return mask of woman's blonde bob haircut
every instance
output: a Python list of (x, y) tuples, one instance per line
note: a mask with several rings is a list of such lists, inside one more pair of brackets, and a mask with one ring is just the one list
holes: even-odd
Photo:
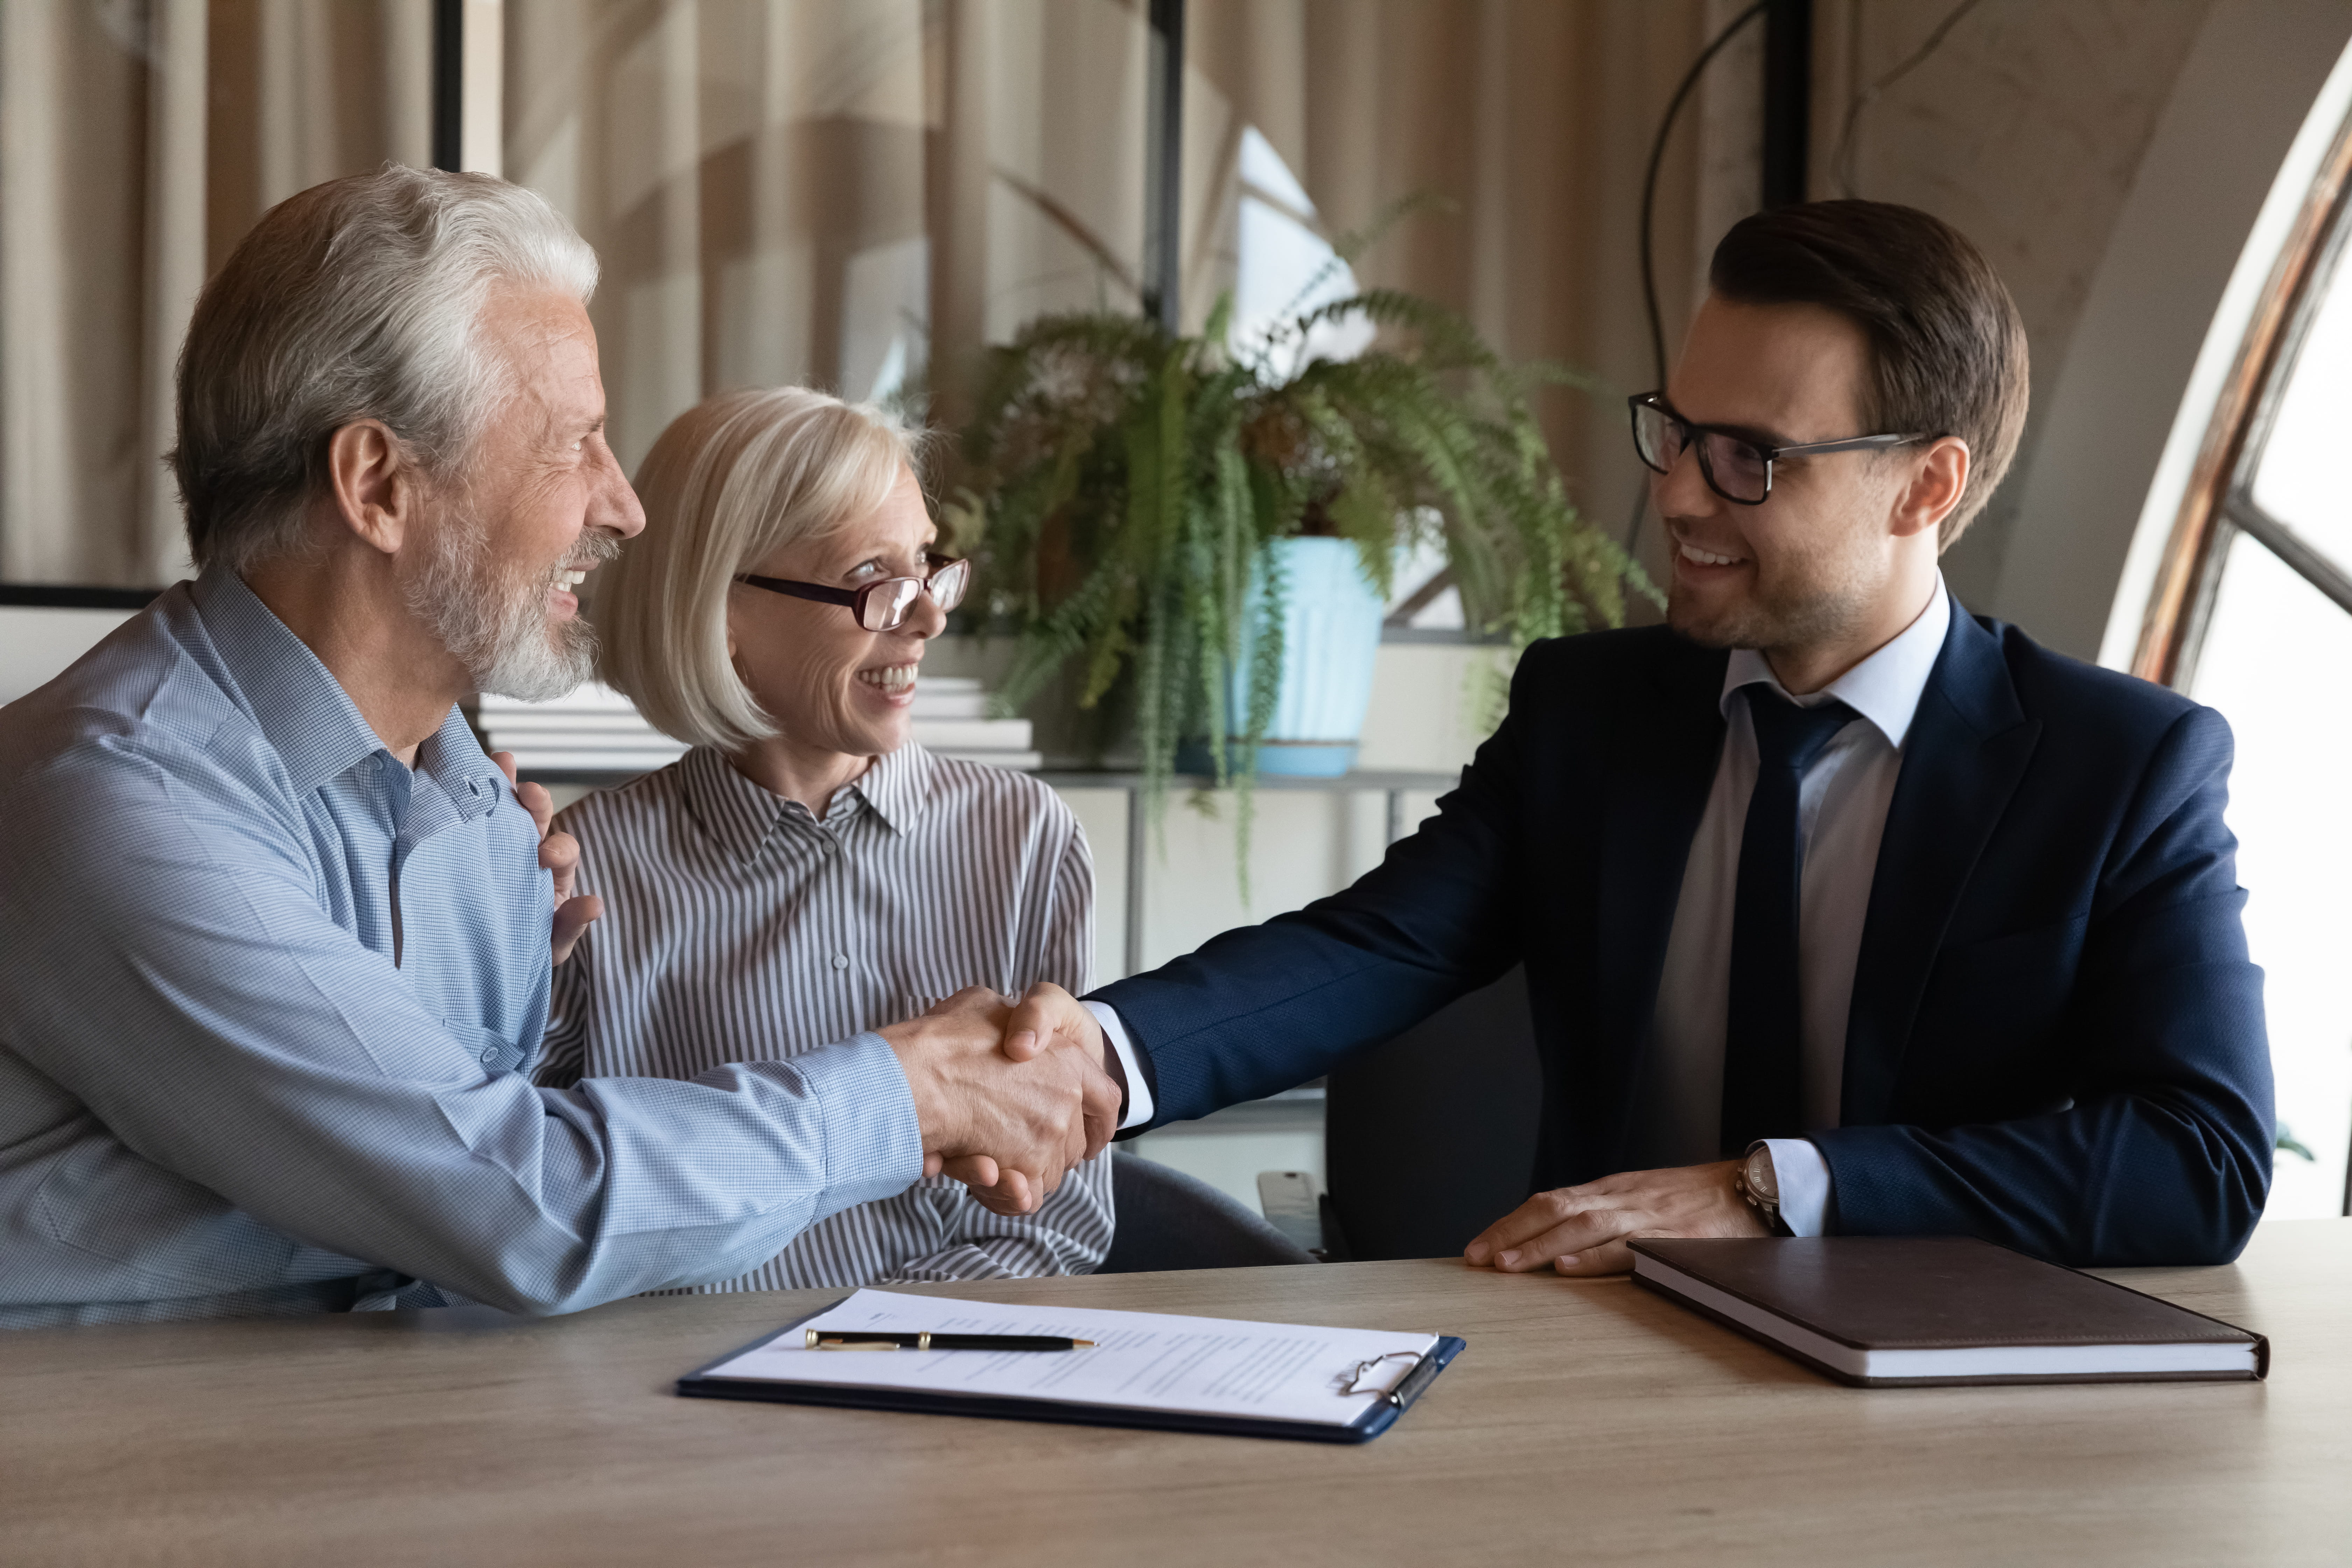
[(599, 672), (656, 728), (679, 742), (732, 752), (779, 732), (732, 667), (727, 647), (729, 595), (732, 578), (782, 546), (833, 533), (878, 510), (916, 456), (918, 437), (887, 412), (804, 387), (733, 391), (707, 400), (672, 421), (647, 453), (635, 480), (647, 520), (644, 531), (596, 574), (590, 616), (600, 635)]

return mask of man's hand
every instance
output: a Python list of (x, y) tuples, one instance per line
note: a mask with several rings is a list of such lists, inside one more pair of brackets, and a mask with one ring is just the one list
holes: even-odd
[(1070, 1168), (1098, 1152), (1117, 1127), (1120, 1100), (1118, 1088), (1100, 1070), (1099, 1052), (1053, 1038), (1017, 1062), (999, 1049), (1011, 1013), (1005, 998), (976, 987), (960, 993), (917, 1019), (879, 1030), (898, 1054), (913, 1092), (923, 1133), (927, 1175), (941, 1171), (992, 1191), (996, 1213), (1031, 1213)]
[(1007, 1017), (1002, 1048), (1010, 1060), (1031, 1060), (1055, 1038), (1091, 1050), (1106, 1074), (1116, 1071), (1101, 1026), (1092, 1012), (1067, 991), (1053, 984), (1041, 982), (1032, 985)]
[(1464, 1252), (1467, 1263), (1522, 1273), (1549, 1264), (1561, 1275), (1590, 1276), (1625, 1272), (1633, 1263), (1625, 1243), (1636, 1237), (1735, 1237), (1769, 1235), (1762, 1216), (1736, 1192), (1732, 1181), (1742, 1162), (1735, 1160), (1696, 1166), (1618, 1173), (1586, 1184), (1538, 1194), (1472, 1240)]
[(551, 798), (544, 787), (537, 784), (517, 784), (517, 763), (510, 752), (500, 751), (490, 755), (507, 777), (516, 797), (534, 820), (541, 838), (538, 864), (552, 872), (554, 905), (551, 941), (551, 962), (559, 966), (565, 962), (586, 927), (602, 915), (604, 906), (598, 896), (572, 894), (581, 854), (576, 839), (568, 834), (550, 832), (553, 812)]
[[(1001, 1050), (1009, 1060), (1026, 1062), (1049, 1047), (1076, 1049), (1086, 1055), (1112, 1083), (1116, 1091), (1104, 1140), (1117, 1130), (1125, 1103), (1113, 1055), (1093, 1014), (1067, 991), (1048, 982), (1033, 984), (1005, 1021)], [(1017, 1170), (992, 1174), (982, 1163), (950, 1161), (944, 1167), (946, 1173), (968, 1184), (976, 1202), (998, 1215), (1013, 1215), (1030, 1212), (1041, 1199), (1032, 1194)]]

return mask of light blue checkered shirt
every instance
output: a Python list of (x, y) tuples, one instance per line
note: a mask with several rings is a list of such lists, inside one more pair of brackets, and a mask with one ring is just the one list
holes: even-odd
[(414, 773), (391, 756), (318, 658), (232, 574), (174, 587), (48, 686), (0, 710), (0, 1327), (436, 1303), (445, 1292), (524, 1312), (567, 1311), (638, 1291), (730, 1279), (765, 1260), (816, 1219), (901, 1191), (920, 1176), (919, 1128), (894, 1053), (873, 1033), (782, 1060), (725, 1066), (685, 1081), (606, 1077), (552, 1090), (530, 1082), (548, 1009), (550, 880), (536, 865), (536, 831), (457, 712), (420, 748)]

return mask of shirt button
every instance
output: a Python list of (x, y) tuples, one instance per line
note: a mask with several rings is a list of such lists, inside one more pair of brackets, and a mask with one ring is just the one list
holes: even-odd
[(837, 971), (843, 971), (849, 967), (850, 960), (846, 954), (835, 954), (830, 961), (833, 968)]
[(499, 1053), (496, 1047), (486, 1047), (481, 1051), (479, 1059), (486, 1066), (494, 1065), (497, 1060)]

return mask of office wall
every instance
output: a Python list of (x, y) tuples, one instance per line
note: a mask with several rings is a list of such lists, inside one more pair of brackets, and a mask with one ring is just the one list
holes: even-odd
[(1944, 563), (1955, 594), (1976, 608), (1990, 608), (2062, 368), (2095, 275), (2146, 150), (2211, 5), (2209, 0), (1984, 0), (1958, 20), (1932, 56), (1860, 110), (1843, 168), (1837, 144), (1855, 97), (1914, 56), (1954, 8), (1948, 0), (1849, 0), (1820, 5), (1813, 183), (1816, 195), (1853, 195), (1919, 206), (1956, 225), (1985, 251), (2015, 296), (2032, 346), (2033, 408), (2015, 472)]
[(0, 707), (12, 702), (55, 678), (132, 614), (129, 611), (0, 606)]
[(2181, 506), (2220, 395), (2236, 362), (2268, 282), (2352, 99), (2352, 0), (2224, 0), (2211, 10), (2147, 148), (2098, 268), (2052, 395), (2038, 458), (2021, 487), (2020, 523), (2003, 553), (1998, 606), (2058, 648), (2123, 668), (2134, 657), (2165, 542)]
[(2352, 29), (2352, 4), (2335, 0), (1980, 0), (1923, 63), (1861, 110), (1843, 161), (1838, 145), (1856, 96), (1913, 56), (1954, 9), (1948, 0), (1848, 0), (1818, 5), (1813, 188), (1818, 196), (1850, 194), (1914, 205), (1952, 221), (1985, 249), (2018, 300), (2033, 353), (2032, 412), (2015, 468), (1983, 516), (1944, 559), (1948, 582), (1970, 607), (2003, 616), (2078, 658), (2098, 658), (2112, 618), (2109, 662), (2126, 658), (2140, 606), (2117, 602), (2124, 564), (2201, 350), (2273, 179)]

